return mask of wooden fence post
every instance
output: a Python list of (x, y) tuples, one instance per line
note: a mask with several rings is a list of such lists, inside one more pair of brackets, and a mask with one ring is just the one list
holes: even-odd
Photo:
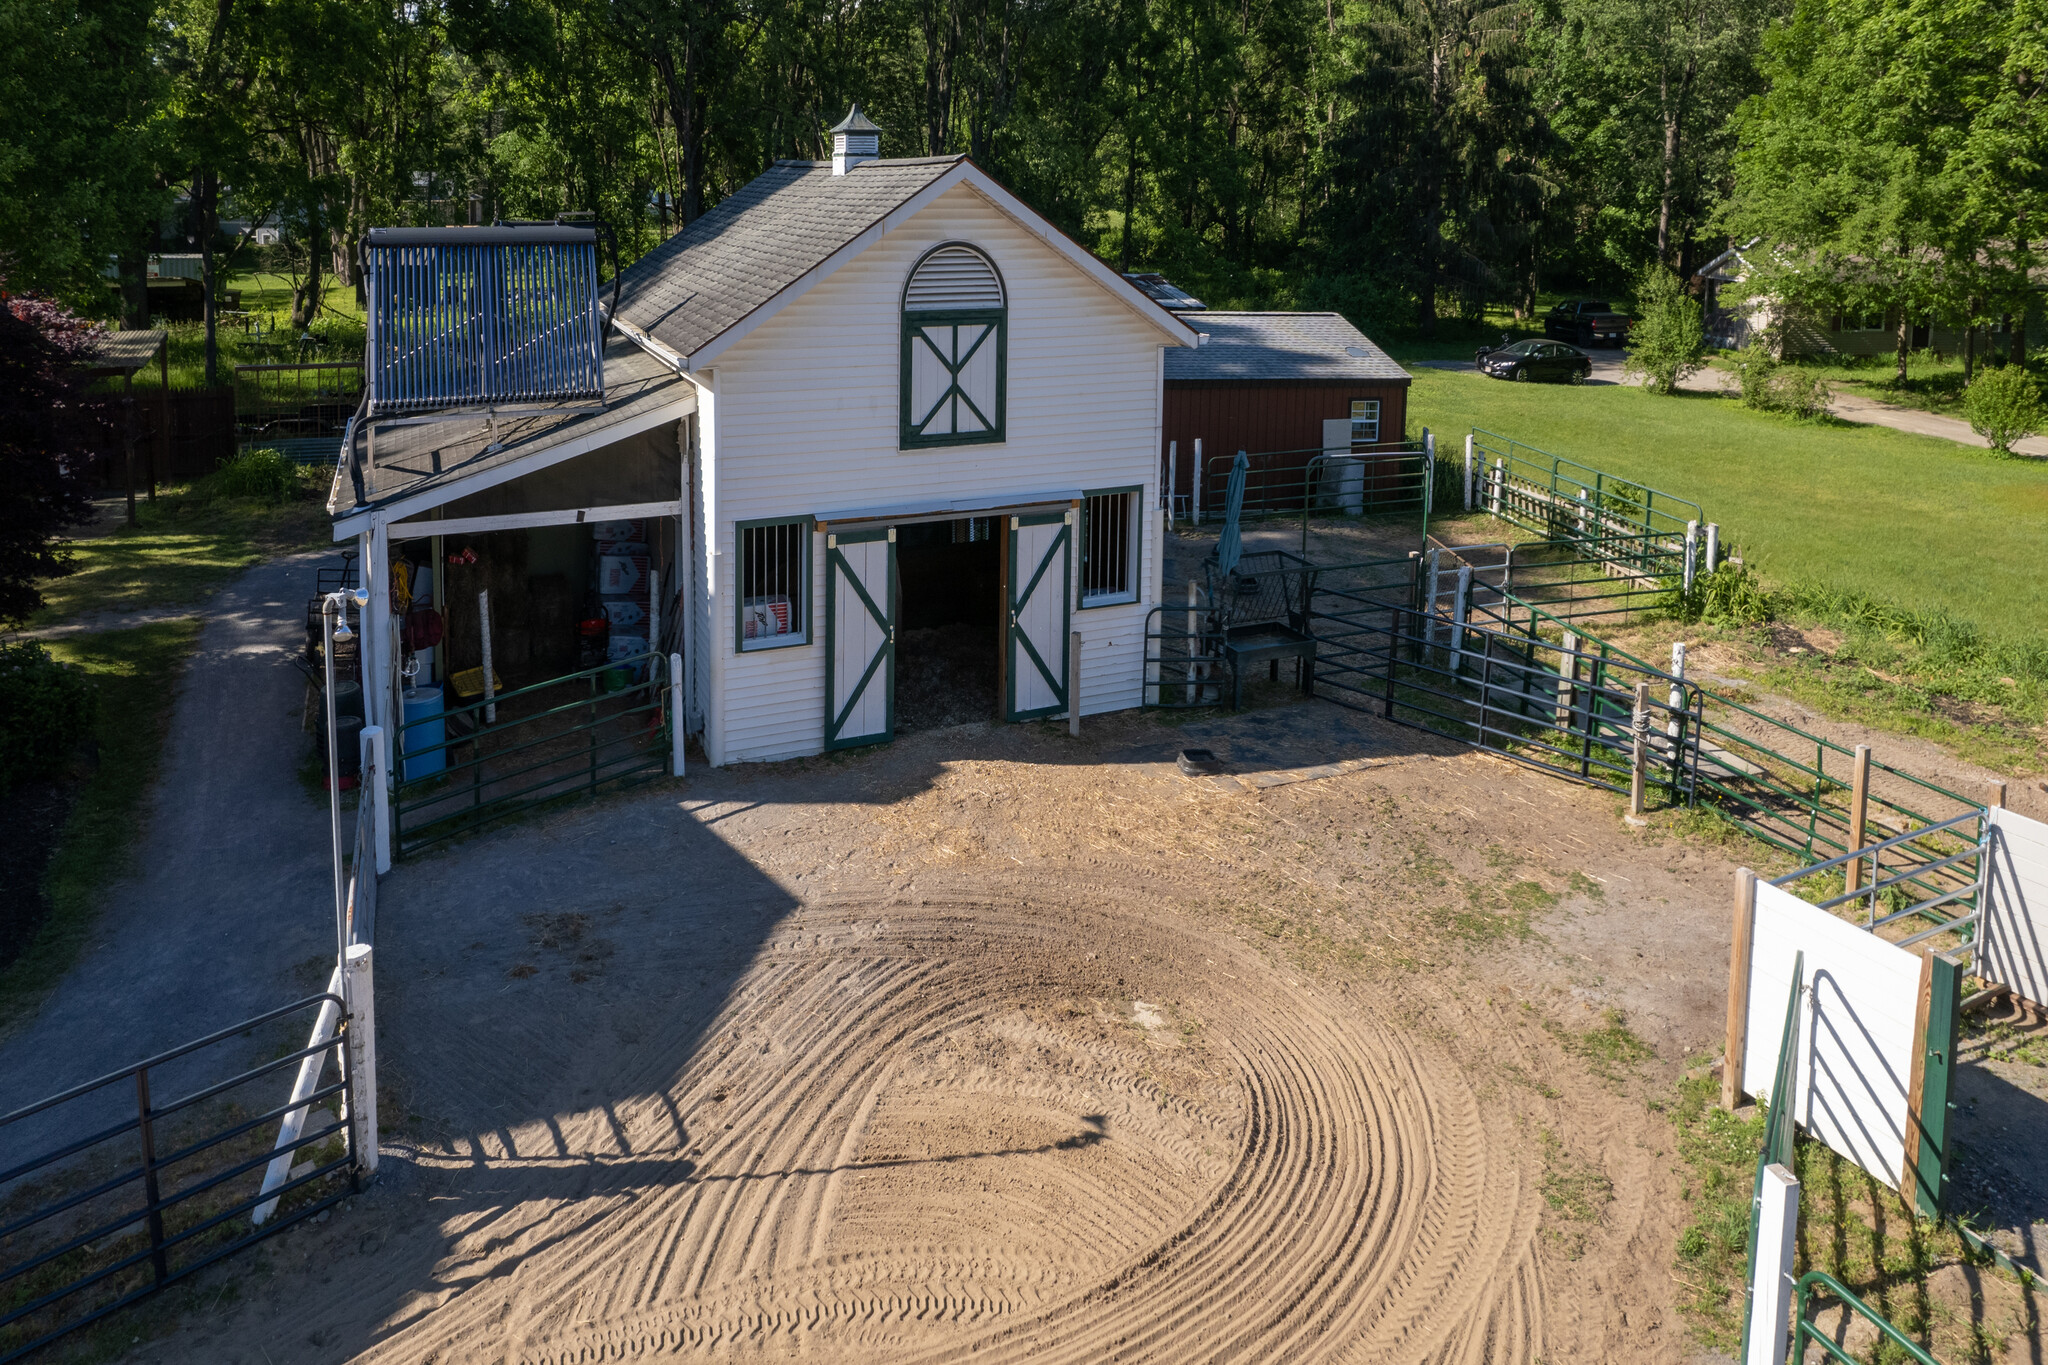
[(1070, 638), (1067, 692), (1068, 727), (1070, 736), (1078, 737), (1080, 733), (1081, 659), (1082, 637), (1081, 632), (1073, 631)]
[[(1871, 751), (1869, 745), (1856, 745), (1854, 753), (1851, 805), (1849, 815), (1848, 847), (1850, 852), (1859, 852), (1864, 847), (1869, 786)], [(1862, 884), (1862, 859), (1857, 857), (1844, 864), (1845, 892), (1855, 892)]]
[(1649, 722), (1649, 683), (1638, 681), (1635, 686), (1634, 708), (1631, 720), (1632, 741), (1629, 810), (1629, 822), (1638, 825), (1645, 823), (1645, 796), (1647, 749)]
[(357, 1168), (365, 1178), (374, 1174), (378, 1164), (378, 1140), (375, 1023), (372, 977), (372, 947), (364, 943), (349, 946), (344, 961), (344, 996), (350, 1017), (346, 1037), (350, 1056), (351, 1092), (349, 1108), (351, 1154), (355, 1157)]
[(1749, 868), (1738, 868), (1733, 907), (1733, 937), (1730, 962), (1721, 1093), (1722, 1106), (1731, 1111), (1739, 1106), (1744, 1096), (1744, 1069), (1756, 895), (1756, 875)]

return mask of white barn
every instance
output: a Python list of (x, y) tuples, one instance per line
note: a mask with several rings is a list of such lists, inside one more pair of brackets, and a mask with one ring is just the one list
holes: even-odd
[[(934, 677), (948, 684), (956, 718), (960, 689), (986, 693), (981, 716), (1018, 720), (1067, 714), (1072, 636), (1080, 636), (1078, 709), (1086, 715), (1140, 704), (1147, 614), (1160, 598), (1160, 452), (1165, 348), (1197, 345), (1195, 332), (1034, 212), (964, 156), (894, 160), (877, 157), (877, 133), (856, 110), (835, 132), (833, 162), (781, 162), (619, 275), (603, 359), (603, 405), (502, 420), (468, 446), (407, 426), (373, 435), (377, 454), (335, 480), (335, 538), (360, 537), (375, 618), (385, 607), (379, 584), (399, 545), (428, 543), (436, 605), (460, 537), (529, 531), (531, 564), (548, 563), (547, 534), (639, 518), (661, 594), (648, 636), (687, 661), (681, 706), (712, 764), (781, 759), (888, 739)], [(366, 639), (365, 677), (391, 674), (391, 627), (378, 621)], [(365, 687), (370, 723), (379, 723), (379, 688)]]

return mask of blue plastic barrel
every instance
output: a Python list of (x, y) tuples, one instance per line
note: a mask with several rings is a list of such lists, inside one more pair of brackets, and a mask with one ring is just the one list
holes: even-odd
[[(402, 695), (404, 720), (403, 747), (408, 754), (403, 763), (402, 780), (411, 781), (443, 771), (446, 766), (446, 750), (439, 747), (445, 739), (445, 723), (441, 718), (443, 707), (442, 689), (438, 685), (406, 688)], [(431, 717), (428, 723), (414, 724)]]

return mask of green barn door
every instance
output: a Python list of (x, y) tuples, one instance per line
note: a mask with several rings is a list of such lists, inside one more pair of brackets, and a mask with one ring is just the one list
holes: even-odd
[(896, 567), (894, 529), (828, 534), (825, 630), (827, 678), (825, 748), (830, 750), (886, 741), (893, 737), (893, 673), (894, 625), (890, 612), (894, 600)]
[(1006, 719), (1014, 721), (1055, 715), (1066, 710), (1070, 611), (1073, 593), (1071, 558), (1073, 512), (1010, 517), (1008, 581), (1010, 588), (1005, 637)]

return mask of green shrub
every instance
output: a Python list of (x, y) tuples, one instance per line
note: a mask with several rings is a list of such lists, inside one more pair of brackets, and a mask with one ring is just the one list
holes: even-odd
[(1659, 267), (1652, 267), (1642, 278), (1636, 290), (1637, 317), (1629, 335), (1625, 373), (1643, 376), (1650, 391), (1670, 395), (1683, 379), (1703, 368), (1706, 346), (1701, 304), (1687, 293), (1677, 276)]
[(302, 487), (302, 475), (299, 467), (276, 450), (259, 449), (244, 452), (220, 467), (205, 480), (206, 491), (218, 496), (250, 498), (270, 503), (283, 502), (296, 496)]
[(1989, 442), (1994, 452), (2010, 457), (2014, 443), (2042, 430), (2048, 421), (2037, 386), (2020, 366), (2008, 365), (1983, 371), (1964, 393), (1964, 413), (1974, 431)]
[(1801, 418), (1812, 418), (1824, 414), (1833, 396), (1831, 388), (1819, 376), (1799, 367), (1784, 364), (1774, 356), (1765, 342), (1758, 339), (1738, 352), (1733, 363), (1744, 405), (1757, 410), (1778, 412)]
[(41, 642), (28, 640), (0, 644), (0, 794), (10, 790), (17, 782), (55, 775), (88, 734), (96, 718), (97, 694), (81, 669), (57, 662)]
[(1724, 562), (1712, 572), (1696, 576), (1692, 592), (1681, 600), (1678, 616), (1685, 621), (1722, 625), (1754, 625), (1769, 621), (1774, 613), (1772, 595), (1748, 566)]

